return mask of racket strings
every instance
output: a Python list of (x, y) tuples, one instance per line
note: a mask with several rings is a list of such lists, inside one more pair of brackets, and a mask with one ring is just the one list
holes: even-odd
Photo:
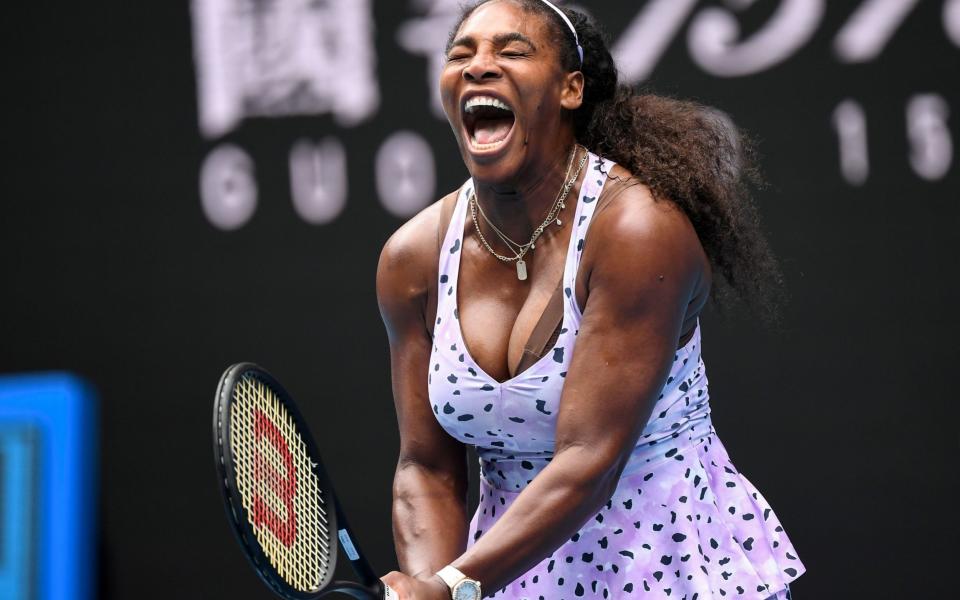
[(314, 472), (306, 445), (296, 429), (296, 423), (274, 392), (260, 380), (250, 375), (243, 375), (234, 388), (234, 402), (231, 414), (231, 446), (237, 471), (236, 478), (242, 502), (259, 543), (274, 569), (291, 586), (302, 591), (316, 591), (325, 584), (330, 574), (330, 561), (333, 547), (327, 509), (319, 479)]

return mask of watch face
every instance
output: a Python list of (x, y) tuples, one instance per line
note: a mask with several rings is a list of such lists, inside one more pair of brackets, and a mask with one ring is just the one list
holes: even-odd
[(462, 581), (455, 586), (452, 595), (452, 600), (480, 600), (481, 596), (481, 592), (479, 584), (472, 580), (467, 579)]

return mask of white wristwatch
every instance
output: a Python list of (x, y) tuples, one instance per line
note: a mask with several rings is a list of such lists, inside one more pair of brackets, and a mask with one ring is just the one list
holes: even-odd
[(469, 578), (453, 566), (448, 565), (435, 574), (450, 588), (452, 600), (480, 600), (482, 596), (481, 591), (481, 586), (479, 582)]

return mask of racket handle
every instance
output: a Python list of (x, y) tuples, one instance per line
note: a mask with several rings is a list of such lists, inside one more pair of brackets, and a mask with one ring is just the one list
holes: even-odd
[(392, 590), (389, 585), (383, 583), (383, 593), (382, 600), (398, 600), (399, 597), (396, 592)]

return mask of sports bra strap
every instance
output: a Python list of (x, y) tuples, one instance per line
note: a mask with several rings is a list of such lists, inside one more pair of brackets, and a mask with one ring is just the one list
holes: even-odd
[(518, 365), (513, 376), (520, 374), (539, 360), (556, 339), (557, 331), (562, 322), (564, 310), (563, 301), (563, 285), (562, 278), (555, 291), (548, 302), (539, 320), (535, 326), (525, 346)]

